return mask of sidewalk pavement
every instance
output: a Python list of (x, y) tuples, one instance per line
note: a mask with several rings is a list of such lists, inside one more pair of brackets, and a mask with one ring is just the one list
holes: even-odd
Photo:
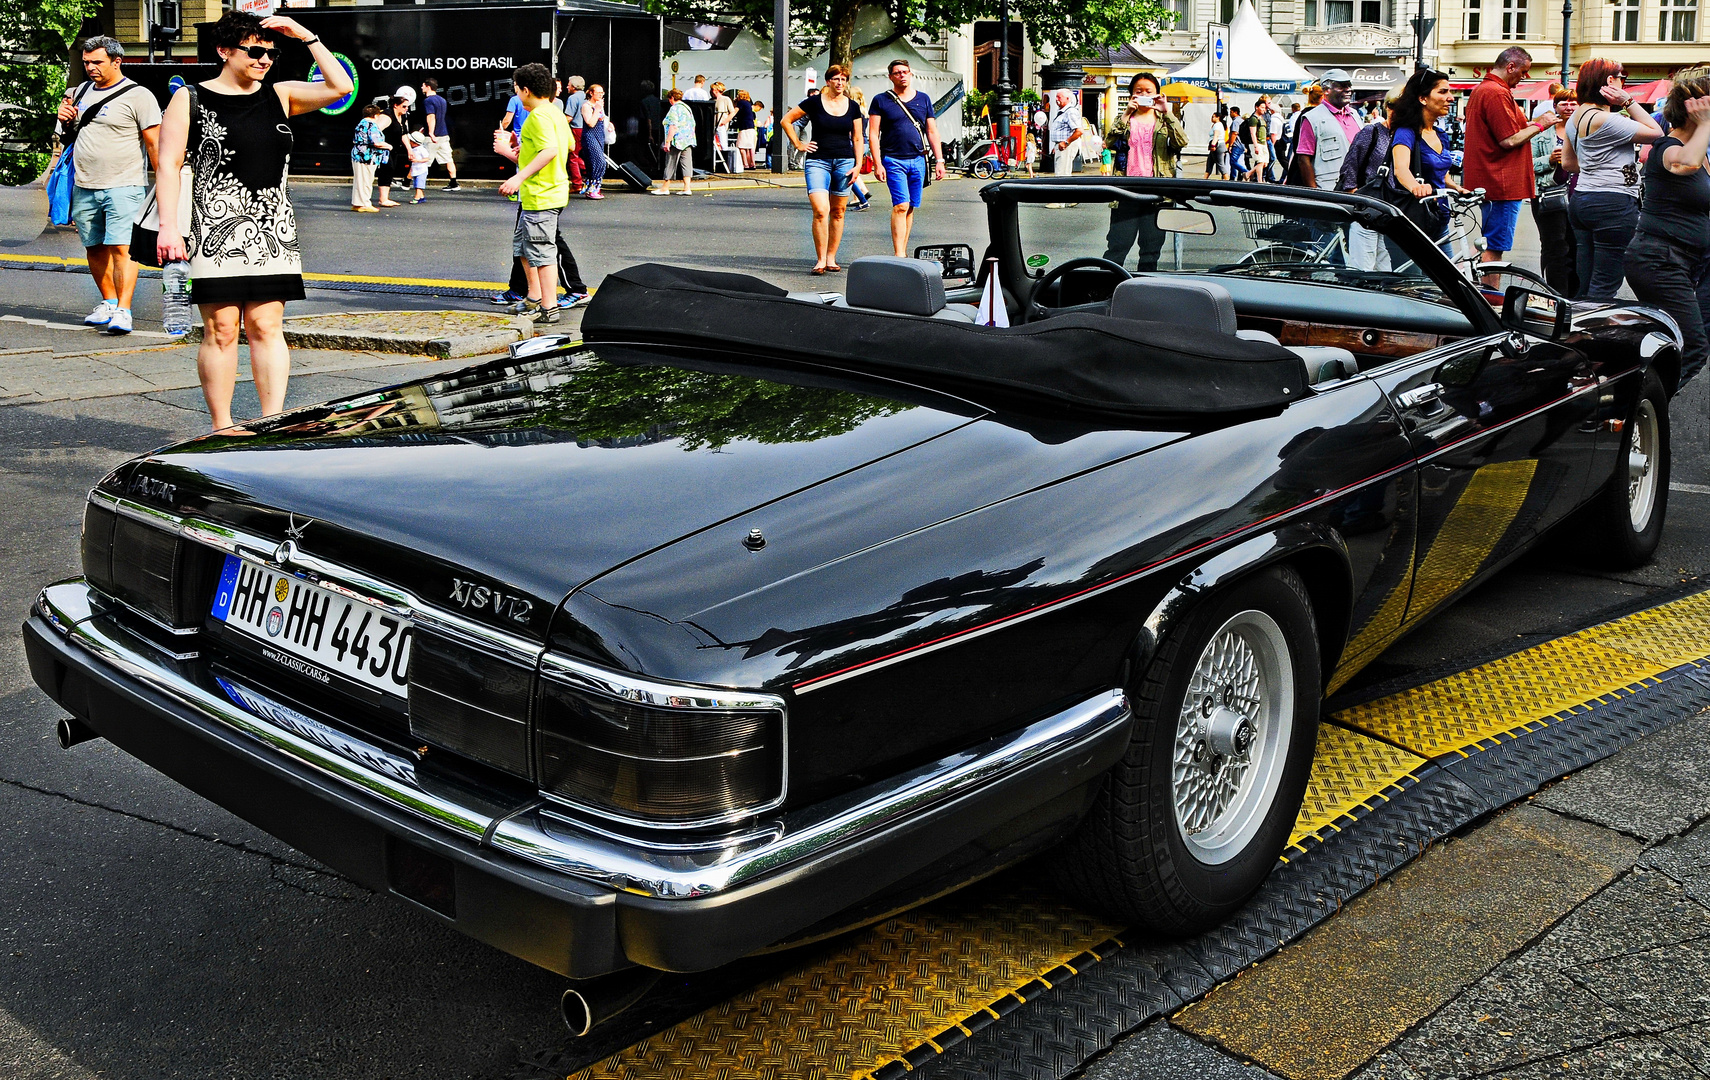
[(1710, 715), (1709, 711), (1693, 715), (1548, 788), (1441, 845), (1362, 896), (1300, 940), (1172, 1015), (1119, 1042), (1086, 1068), (1084, 1080), (1343, 1080), (1445, 1080), (1486, 1076), (1528, 1080), (1565, 1076), (1673, 1080), (1710, 1076)]
[[(200, 386), (196, 369), (196, 345), (134, 335), (121, 341), (92, 329), (62, 328), (12, 316), (0, 316), (7, 348), (0, 350), (0, 406), (76, 400), (187, 390), (189, 395), (176, 395), (189, 407), (200, 407)], [(375, 368), (408, 366), (411, 371), (453, 370), (476, 360), (448, 360), (361, 349), (293, 349), (291, 356), (292, 389), (312, 387), (315, 382), (298, 382), (306, 377)], [(233, 408), (243, 412), (242, 398), (254, 399), (246, 347), (240, 346), (239, 401)], [(303, 399), (295, 391), (288, 399), (288, 407)], [(342, 392), (331, 389), (312, 401)]]

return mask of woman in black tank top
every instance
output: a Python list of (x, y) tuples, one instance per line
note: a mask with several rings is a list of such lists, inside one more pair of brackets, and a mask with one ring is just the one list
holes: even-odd
[(1639, 301), (1667, 312), (1679, 324), (1684, 342), (1676, 393), (1710, 360), (1710, 232), (1710, 172), (1705, 159), (1710, 145), (1710, 65), (1679, 72), (1662, 111), (1672, 130), (1653, 144), (1643, 170), (1644, 198), (1635, 236), (1628, 250), (1628, 265), (1644, 266), (1648, 272), (1627, 279)]
[[(303, 298), (302, 270), (294, 216), (286, 191), (292, 136), (288, 118), (328, 106), (354, 89), (343, 67), (321, 40), (292, 19), (229, 11), (214, 25), (209, 36), (224, 65), (216, 79), (176, 92), (164, 115), (158, 152), (159, 256), (162, 262), (189, 261), (192, 281), (191, 297), (201, 310), (205, 332), (197, 357), (202, 386), (215, 431), (232, 427), (231, 400), (237, 372), (237, 343), (241, 326), (251, 345), (251, 366), (264, 416), (281, 411), (290, 364), (282, 330), (284, 301)], [(287, 38), (306, 43), (325, 82), (284, 81), (268, 87), (264, 82)], [(187, 156), (194, 168), (191, 221), (177, 221), (180, 170)]]

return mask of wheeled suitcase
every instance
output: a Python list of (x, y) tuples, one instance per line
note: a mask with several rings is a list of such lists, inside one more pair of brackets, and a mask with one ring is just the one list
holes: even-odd
[(638, 164), (632, 161), (616, 166), (618, 172), (631, 187), (639, 192), (646, 193), (652, 186), (652, 180), (646, 171)]

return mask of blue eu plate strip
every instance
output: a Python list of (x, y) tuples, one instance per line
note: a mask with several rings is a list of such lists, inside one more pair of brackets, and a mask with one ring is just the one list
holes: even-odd
[(242, 560), (235, 556), (229, 555), (225, 557), (223, 569), (218, 585), (212, 611), (213, 618), (223, 621), (227, 620), (233, 595), (237, 584)]

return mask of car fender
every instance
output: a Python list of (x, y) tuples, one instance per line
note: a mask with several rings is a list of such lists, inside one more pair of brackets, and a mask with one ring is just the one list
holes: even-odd
[(1162, 598), (1144, 620), (1133, 647), (1125, 681), (1150, 664), (1163, 640), (1192, 608), (1210, 594), (1267, 567), (1290, 561), (1301, 572), (1314, 603), (1314, 616), (1320, 640), (1321, 669), (1326, 680), (1345, 641), (1353, 588), (1349, 554), (1344, 540), (1335, 530), (1320, 522), (1301, 521), (1243, 541), (1206, 558), (1186, 573)]

